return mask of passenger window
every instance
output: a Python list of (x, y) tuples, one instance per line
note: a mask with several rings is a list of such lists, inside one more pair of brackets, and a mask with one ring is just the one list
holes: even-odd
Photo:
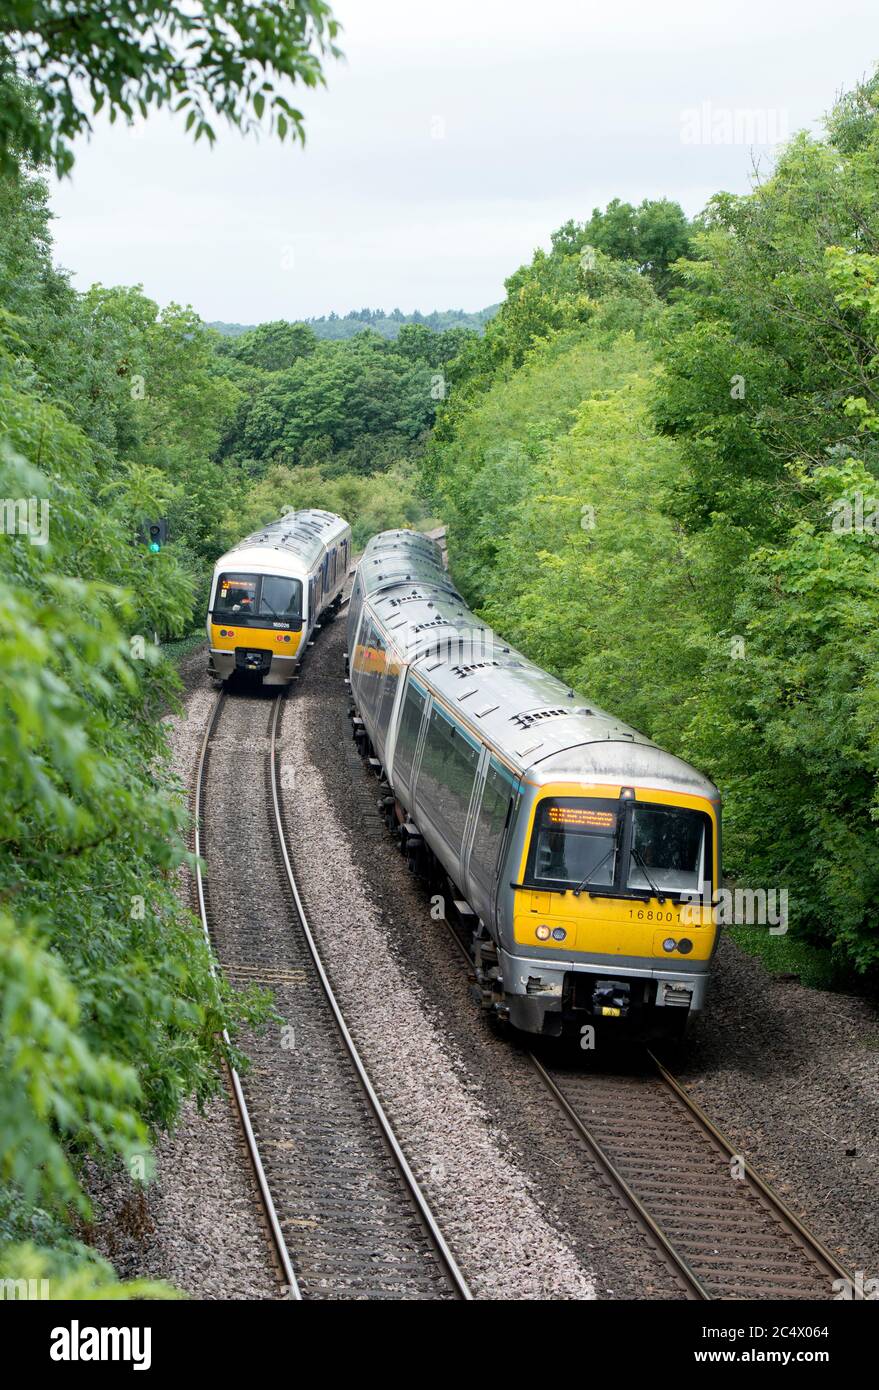
[(361, 702), (374, 716), (377, 712), (382, 680), (385, 674), (386, 646), (374, 623), (367, 620), (355, 653), (355, 669), (358, 675), (358, 689)]
[(377, 720), (383, 740), (386, 738), (398, 686), (399, 682), (399, 666), (392, 653), (388, 651), (386, 661), (386, 669), (382, 687)]
[(461, 726), (457, 725), (437, 706), (431, 712), (423, 756), (419, 770), (416, 795), (419, 806), (423, 806), (453, 848), (460, 850), (462, 843), (473, 786), (481, 750)]
[(393, 774), (395, 782), (399, 776), (411, 788), (411, 774), (426, 698), (420, 687), (410, 680), (406, 692), (400, 719), (393, 761)]

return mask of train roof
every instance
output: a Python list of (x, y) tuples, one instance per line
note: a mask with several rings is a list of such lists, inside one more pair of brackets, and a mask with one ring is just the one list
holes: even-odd
[(216, 561), (218, 567), (231, 563), (238, 564), (271, 565), (274, 552), (281, 552), (288, 560), (297, 561), (306, 569), (311, 569), (329, 545), (349, 531), (349, 524), (336, 514), (316, 509), (289, 512), (246, 537)]
[(384, 533), (371, 539), (359, 564), (371, 608), (398, 654), (461, 720), (495, 748), (503, 758), (534, 782), (591, 781), (659, 787), (717, 799), (717, 788), (698, 771), (543, 670), (502, 639), (469, 609), (442, 566), (434, 541), (417, 533)]

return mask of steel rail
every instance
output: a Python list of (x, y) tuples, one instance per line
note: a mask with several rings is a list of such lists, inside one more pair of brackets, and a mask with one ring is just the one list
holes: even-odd
[[(585, 1142), (598, 1166), (643, 1230), (646, 1237), (658, 1250), (670, 1270), (684, 1282), (688, 1298), (715, 1301), (713, 1295), (635, 1193), (613, 1160), (533, 1052), (526, 1049), (525, 1054), (552, 1098), (581, 1139)], [(687, 1110), (695, 1122), (726, 1156), (739, 1160), (747, 1183), (772, 1212), (800, 1248), (835, 1279), (846, 1280), (856, 1301), (864, 1297), (853, 1276), (805, 1226), (717, 1128), (685, 1089), (650, 1050), (645, 1051), (660, 1081)], [(456, 946), (472, 969), (473, 961), (465, 943), (447, 918), (446, 925)]]
[(711, 1300), (711, 1295), (683, 1255), (678, 1251), (632, 1189), (611, 1158), (555, 1083), (538, 1058), (533, 1053), (527, 1052), (528, 1059), (543, 1083), (576, 1132), (589, 1148), (597, 1164), (605, 1174), (625, 1204), (643, 1226), (649, 1242), (658, 1247), (670, 1270), (683, 1281), (688, 1298), (694, 1300)]
[[(285, 1295), (296, 1302), (302, 1298), (266, 1176), (238, 1072), (227, 1059), (227, 1066), (235, 1107), (244, 1137), (263, 1214), (270, 1237)], [(195, 780), (194, 821), (194, 848), (196, 857), (194, 875), (199, 916), (210, 954), (210, 969), (215, 982), (219, 979), (209, 927), (201, 866), (203, 855), (202, 818), (203, 788), (209, 745), (225, 697), (225, 691), (221, 689), (206, 726), (201, 746)], [(227, 1047), (231, 1050), (231, 1041), (225, 1027), (222, 1035)]]
[[(593, 1159), (625, 1206), (642, 1227), (645, 1238), (657, 1248), (672, 1273), (682, 1280), (689, 1300), (710, 1300), (710, 1295), (683, 1257), (679, 1254), (632, 1190), (609, 1156), (582, 1121), (533, 1052), (526, 1050), (526, 1057), (568, 1121), (589, 1149)], [(473, 961), (466, 946), (450, 921), (444, 918), (453, 941), (468, 965), (472, 967)]]
[(372, 1084), (353, 1038), (347, 1026), (311, 930), (299, 891), (288, 849), (279, 789), (277, 749), (279, 717), (283, 702), (283, 695), (275, 702), (270, 728), (270, 784), (275, 825), (285, 873), (302, 933), (335, 1021), (370, 1107), (392, 1156), (416, 1207), (419, 1217), (443, 1269), (454, 1291), (461, 1300), (472, 1301), (473, 1296), (446, 1241), (392, 1128), (391, 1124)]
[(769, 1186), (717, 1128), (693, 1098), (648, 1048), (647, 1054), (664, 1084), (687, 1109), (695, 1120), (730, 1159), (735, 1159), (741, 1166), (744, 1176), (751, 1186), (768, 1205), (793, 1237), (817, 1263), (823, 1263), (834, 1278), (847, 1280), (852, 1288), (854, 1301), (864, 1298), (853, 1276), (832, 1254), (816, 1236), (805, 1227), (776, 1192)]

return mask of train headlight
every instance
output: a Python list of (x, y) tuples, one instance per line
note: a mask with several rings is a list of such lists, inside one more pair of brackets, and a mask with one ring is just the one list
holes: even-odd
[(677, 942), (672, 938), (667, 938), (662, 942), (663, 948), (666, 952), (673, 952), (677, 946)]
[(535, 933), (538, 940), (545, 941), (549, 939), (551, 935), (551, 930), (548, 925), (542, 924), (537, 927)]
[(682, 938), (677, 944), (678, 951), (683, 954), (688, 954), (693, 949), (693, 945), (692, 941), (686, 938)]
[(561, 927), (557, 927), (552, 930), (552, 936), (555, 941), (564, 941), (566, 937), (566, 930)]

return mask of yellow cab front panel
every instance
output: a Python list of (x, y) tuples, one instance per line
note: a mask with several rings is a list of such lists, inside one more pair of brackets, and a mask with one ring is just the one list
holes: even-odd
[(294, 677), (301, 654), (304, 629), (298, 631), (284, 630), (249, 625), (216, 623), (211, 622), (209, 669), (217, 678), (227, 679), (237, 672), (260, 677), (264, 685), (285, 685)]
[[(585, 888), (577, 895), (572, 884), (566, 892), (542, 890), (538, 884), (517, 888), (514, 895), (514, 939), (517, 946), (611, 958), (707, 961), (714, 951), (716, 932), (711, 904), (677, 900), (671, 893), (652, 893), (644, 882), (644, 874), (639, 874), (639, 897), (603, 895), (599, 887), (594, 894)], [(716, 809), (706, 798), (668, 791), (633, 788), (633, 803), (696, 811), (707, 817), (712, 827), (711, 881), (717, 882), (718, 835)], [(603, 805), (607, 799), (618, 799), (620, 788), (563, 785), (543, 787), (533, 809), (518, 883), (525, 884), (534, 828), (542, 804), (550, 799), (592, 801)], [(676, 949), (667, 948), (673, 940)]]

